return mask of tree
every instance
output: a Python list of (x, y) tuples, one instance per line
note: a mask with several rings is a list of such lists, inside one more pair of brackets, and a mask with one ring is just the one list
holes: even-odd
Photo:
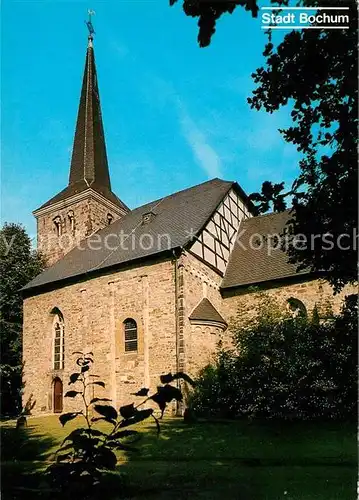
[[(286, 208), (289, 196), (291, 197), (294, 234), (301, 234), (301, 244), (298, 244), (298, 237), (293, 237), (287, 250), (291, 262), (298, 264), (298, 270), (306, 268), (314, 272), (321, 272), (338, 292), (345, 284), (354, 283), (357, 279), (357, 161), (356, 149), (358, 124), (357, 107), (358, 96), (357, 79), (357, 8), (354, 0), (342, 0), (339, 7), (349, 6), (350, 29), (327, 30), (323, 29), (290, 31), (275, 48), (269, 31), (264, 53), (267, 63), (252, 74), (256, 87), (248, 101), (252, 108), (272, 113), (287, 105), (291, 108), (292, 127), (280, 131), (285, 141), (294, 144), (302, 155), (299, 174), (290, 190), (284, 191), (284, 183), (274, 184), (269, 181), (264, 182), (260, 193), (255, 193), (250, 196), (257, 208), (257, 213), (263, 213), (269, 210), (280, 211)], [(186, 14), (199, 18), (199, 43), (201, 47), (209, 45), (218, 18), (225, 13), (232, 13), (236, 7), (241, 6), (250, 11), (254, 17), (258, 14), (257, 0), (225, 1), (221, 2), (184, 0), (183, 7)], [(338, 2), (333, 0), (300, 0), (294, 5), (305, 6), (338, 6)], [(273, 5), (288, 5), (288, 1), (271, 1)], [(335, 14), (341, 11), (326, 11)]]
[(21, 225), (6, 223), (0, 230), (0, 295), (1, 299), (0, 318), (0, 332), (1, 362), (0, 366), (1, 386), (1, 414), (15, 414), (21, 409), (21, 383), (22, 361), (22, 299), (20, 289), (41, 272), (44, 266), (44, 262), (41, 256), (31, 248), (31, 241), (25, 230)]

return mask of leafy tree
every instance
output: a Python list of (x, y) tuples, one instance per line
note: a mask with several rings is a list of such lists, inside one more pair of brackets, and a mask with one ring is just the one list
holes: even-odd
[[(357, 153), (356, 149), (358, 124), (357, 107), (358, 97), (357, 74), (357, 8), (355, 0), (342, 0), (339, 5), (349, 7), (350, 29), (290, 31), (275, 48), (269, 29), (267, 43), (264, 50), (266, 61), (264, 67), (258, 68), (252, 76), (256, 85), (253, 95), (248, 100), (251, 107), (272, 113), (287, 105), (291, 108), (292, 125), (287, 129), (280, 131), (285, 141), (294, 144), (302, 155), (299, 174), (290, 190), (284, 191), (284, 183), (264, 182), (260, 193), (254, 193), (251, 197), (259, 213), (264, 213), (271, 208), (280, 211), (286, 208), (288, 195), (292, 198), (294, 234), (302, 234), (303, 244), (298, 245), (298, 238), (292, 239), (289, 249), (290, 262), (298, 264), (298, 270), (306, 268), (314, 272), (321, 272), (338, 292), (346, 283), (354, 283), (357, 279), (357, 181)], [(187, 15), (199, 18), (199, 43), (202, 48), (210, 44), (218, 18), (226, 13), (231, 13), (238, 7), (243, 7), (256, 17), (258, 13), (258, 0), (215, 1), (183, 0), (183, 9)], [(337, 0), (299, 0), (295, 6), (338, 6)], [(288, 5), (290, 1), (270, 0), (273, 5)], [(326, 11), (333, 15), (344, 11)]]
[(22, 299), (20, 289), (39, 273), (44, 268), (44, 262), (42, 258), (31, 246), (31, 241), (24, 228), (20, 225), (10, 223), (3, 226), (0, 230), (0, 295), (1, 299), (0, 318), (0, 330), (1, 362), (0, 366), (1, 386), (1, 414), (14, 414), (20, 411), (21, 405), (22, 342)]
[(258, 306), (251, 318), (240, 313), (232, 326), (235, 350), (219, 350), (216, 364), (205, 368), (197, 381), (197, 385), (190, 402), (190, 407), (198, 413), (211, 416), (280, 419), (340, 419), (355, 418), (356, 413), (357, 365), (357, 324), (358, 306), (356, 297), (349, 296), (343, 307), (342, 313), (329, 322), (321, 320), (318, 315), (314, 322), (303, 317), (292, 317), (289, 312), (281, 310), (276, 300), (261, 293), (258, 298)]
[[(111, 400), (107, 398), (95, 397), (89, 400), (88, 396), (91, 386), (105, 387), (105, 382), (98, 380), (98, 375), (90, 373), (93, 365), (93, 353), (74, 352), (79, 356), (76, 361), (77, 371), (70, 375), (69, 385), (77, 387), (66, 392), (65, 397), (73, 399), (80, 399), (82, 409), (61, 414), (59, 418), (60, 422), (63, 426), (68, 422), (80, 417), (85, 425), (74, 430), (65, 438), (56, 454), (56, 461), (47, 468), (47, 475), (52, 485), (56, 487), (60, 493), (66, 492), (71, 494), (80, 493), (84, 495), (96, 493), (96, 487), (100, 485), (103, 472), (115, 469), (117, 463), (116, 450), (122, 450), (130, 452), (138, 451), (132, 444), (139, 441), (140, 435), (138, 431), (127, 428), (152, 417), (160, 433), (159, 419), (154, 415), (154, 408), (138, 409), (150, 400), (157, 404), (161, 412), (159, 418), (163, 416), (167, 404), (174, 400), (182, 402), (182, 394), (180, 390), (169, 383), (175, 380), (182, 379), (193, 385), (193, 381), (186, 375), (182, 373), (161, 375), (160, 380), (163, 385), (158, 386), (155, 394), (149, 396), (149, 388), (143, 388), (133, 395), (146, 398), (137, 405), (133, 403), (120, 407), (118, 411), (110, 404)], [(106, 428), (96, 428), (100, 421), (110, 425)]]

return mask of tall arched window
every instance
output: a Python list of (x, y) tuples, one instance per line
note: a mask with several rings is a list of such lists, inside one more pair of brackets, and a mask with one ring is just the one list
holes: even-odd
[(64, 320), (62, 315), (60, 311), (58, 311), (54, 314), (53, 327), (53, 369), (59, 370), (64, 368), (65, 349), (64, 336)]
[(123, 322), (124, 328), (124, 336), (125, 352), (132, 352), (137, 351), (138, 347), (138, 343), (137, 326), (136, 321), (130, 318), (128, 318)]

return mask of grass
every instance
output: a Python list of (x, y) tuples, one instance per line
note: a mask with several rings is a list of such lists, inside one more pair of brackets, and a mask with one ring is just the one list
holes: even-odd
[[(184, 424), (181, 419), (165, 419), (161, 425), (161, 433), (158, 437), (154, 425), (149, 423), (137, 427), (143, 434), (139, 447), (140, 453), (119, 455), (119, 464), (115, 475), (109, 476), (111, 494), (108, 498), (119, 499), (117, 479), (124, 476), (133, 488), (127, 498), (155, 500), (179, 499), (293, 500), (354, 500), (356, 496), (356, 431), (354, 425), (337, 423), (310, 423), (264, 424), (241, 422), (200, 423), (191, 425)], [(16, 431), (14, 423), (2, 425), (2, 487), (4, 499), (32, 498), (28, 490), (25, 494), (18, 486), (22, 484), (35, 488), (39, 480), (39, 475), (52, 459), (58, 445), (77, 423), (71, 422), (63, 429), (56, 416), (29, 418), (28, 428), (22, 431)], [(39, 498), (38, 493), (34, 494), (33, 498)]]

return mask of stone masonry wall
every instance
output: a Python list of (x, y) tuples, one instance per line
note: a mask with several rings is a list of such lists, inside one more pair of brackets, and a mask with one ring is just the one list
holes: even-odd
[[(94, 371), (106, 384), (106, 389), (96, 386), (92, 395), (110, 397), (117, 406), (134, 401), (131, 393), (145, 386), (155, 389), (159, 381), (159, 374), (175, 371), (176, 365), (174, 264), (170, 260), (124, 269), (124, 270), (28, 298), (24, 302), (24, 324), (23, 349), (25, 390), (23, 399), (25, 403), (32, 393), (36, 403), (33, 414), (50, 413), (53, 408), (53, 379), (58, 376), (62, 381), (64, 393), (68, 390), (68, 377), (75, 370), (73, 351), (85, 350), (94, 352)], [(53, 336), (51, 312), (55, 306), (63, 313), (65, 329), (65, 369), (55, 372), (52, 366)], [(138, 353), (125, 353), (123, 322), (125, 318), (133, 318), (138, 324)], [(78, 408), (79, 403), (75, 400), (64, 398), (63, 412)]]
[[(262, 286), (258, 290), (275, 298), (285, 308), (289, 298), (299, 299), (303, 303), (306, 308), (308, 314), (310, 317), (316, 304), (319, 314), (322, 317), (331, 312), (335, 314), (339, 313), (345, 296), (352, 293), (357, 293), (357, 289), (351, 286), (346, 287), (341, 293), (334, 295), (331, 286), (325, 281), (316, 279), (294, 283), (278, 283), (275, 287), (273, 283), (266, 286)], [(239, 311), (250, 316), (255, 313), (255, 307), (258, 297), (254, 290), (244, 289), (231, 292), (223, 291), (223, 305), (226, 319), (230, 323)]]
[(192, 325), (189, 320), (190, 314), (203, 298), (207, 298), (224, 318), (224, 309), (219, 287), (222, 280), (221, 276), (191, 254), (187, 253), (181, 259), (183, 266), (184, 298), (184, 327), (185, 357), (186, 361), (185, 365), (185, 369), (189, 375), (196, 376), (199, 370), (212, 361), (215, 350), (219, 340), (226, 341), (226, 332), (223, 333), (219, 328), (207, 326)]
[[(232, 344), (230, 327), (224, 332), (216, 326), (192, 325), (188, 319), (192, 311), (205, 296), (229, 324), (239, 309), (253, 315), (257, 298), (256, 294), (247, 290), (220, 293), (221, 277), (189, 253), (185, 253), (178, 259), (176, 291), (174, 262), (170, 259), (129, 267), (117, 272), (27, 298), (24, 302), (24, 325), (23, 346), (25, 391), (23, 399), (25, 404), (31, 393), (36, 402), (33, 414), (45, 414), (53, 411), (53, 379), (58, 376), (62, 381), (64, 393), (68, 390), (68, 377), (75, 370), (73, 351), (93, 351), (95, 360), (94, 371), (106, 384), (106, 389), (96, 386), (91, 395), (110, 397), (117, 407), (133, 401), (132, 393), (142, 387), (148, 387), (154, 392), (159, 381), (159, 374), (177, 371), (177, 352), (181, 363), (180, 369), (193, 376), (212, 359), (219, 339), (226, 348)], [(356, 292), (353, 286), (334, 296), (328, 283), (318, 280), (305, 281), (268, 287), (264, 291), (275, 296), (284, 307), (288, 298), (293, 297), (302, 301), (310, 315), (316, 303), (321, 313), (330, 303), (334, 313), (338, 312), (345, 294)], [(65, 333), (65, 368), (56, 372), (52, 365), (53, 343), (53, 316), (50, 312), (57, 307), (64, 317)], [(124, 352), (124, 321), (127, 317), (136, 320), (138, 331), (138, 352)], [(63, 410), (78, 409), (78, 401), (65, 398)]]
[[(113, 221), (119, 218), (118, 212), (112, 211), (106, 206), (95, 199), (89, 194), (88, 198), (69, 204), (64, 202), (64, 208), (53, 210), (37, 217), (37, 228), (38, 248), (45, 256), (48, 266), (52, 265), (59, 260), (82, 240), (96, 231), (105, 227), (108, 223), (107, 214), (110, 213), (113, 217)], [(61, 235), (58, 236), (56, 227), (54, 221), (58, 217), (61, 225)], [(74, 222), (72, 226), (69, 216), (72, 212), (74, 218)]]

